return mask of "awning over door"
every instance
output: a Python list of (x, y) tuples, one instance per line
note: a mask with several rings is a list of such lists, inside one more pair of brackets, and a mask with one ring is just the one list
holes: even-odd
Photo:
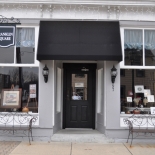
[(119, 22), (113, 22), (115, 21), (110, 22), (102, 21), (41, 21), (40, 24), (38, 47), (37, 59), (40, 60), (106, 60), (121, 61), (122, 59), (122, 53), (121, 44), (120, 31)]

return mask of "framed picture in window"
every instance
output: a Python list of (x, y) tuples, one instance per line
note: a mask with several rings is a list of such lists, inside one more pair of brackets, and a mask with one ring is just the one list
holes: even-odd
[(1, 104), (1, 108), (20, 108), (21, 106), (21, 94), (22, 90), (20, 89), (13, 90), (11, 89), (3, 89), (2, 91)]
[(132, 97), (127, 97), (127, 102), (132, 102)]
[(29, 86), (30, 98), (36, 98), (36, 84), (30, 84)]
[(142, 85), (135, 85), (135, 93), (144, 93), (144, 86)]

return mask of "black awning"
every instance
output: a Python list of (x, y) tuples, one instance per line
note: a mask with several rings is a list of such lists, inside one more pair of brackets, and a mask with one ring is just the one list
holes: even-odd
[(121, 44), (120, 31), (119, 22), (115, 22), (95, 21), (41, 21), (40, 24), (40, 30), (39, 35), (38, 48), (37, 59), (40, 60), (105, 60), (122, 61), (122, 53)]

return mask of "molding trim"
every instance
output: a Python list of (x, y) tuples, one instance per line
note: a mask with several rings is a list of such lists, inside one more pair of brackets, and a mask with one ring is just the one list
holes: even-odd
[[(149, 3), (142, 5), (144, 3), (133, 3), (133, 5), (128, 5), (121, 1), (121, 2), (116, 4), (117, 0), (114, 4), (112, 0), (108, 2), (106, 1), (102, 2), (102, 4), (98, 3), (98, 5), (91, 3), (91, 4), (86, 1), (88, 3), (82, 4), (70, 4), (68, 3), (72, 1), (68, 1), (67, 0), (68, 4), (63, 4), (61, 0), (60, 2), (59, 0), (60, 4), (53, 4), (59, 1), (53, 1), (49, 4), (44, 1), (44, 3), (38, 3), (41, 1), (35, 1), (35, 3), (28, 1), (27, 2), (29, 3), (24, 3), (22, 0), (22, 3), (16, 3), (16, 1), (12, 4), (10, 0), (10, 3), (0, 3), (0, 5), (1, 15), (5, 15), (8, 19), (11, 16), (22, 19), (29, 19), (50, 20), (101, 20), (115, 20), (126, 21), (124, 20), (131, 21), (155, 21), (155, 3), (151, 2), (154, 4), (152, 6), (148, 5)], [(88, 2), (94, 2), (94, 0), (90, 1)], [(96, 1), (99, 2), (101, 1)]]
[(139, 6), (147, 5), (151, 6), (155, 6), (155, 2), (154, 0), (150, 0), (146, 2), (146, 0), (135, 0), (137, 1), (133, 0), (132, 1), (130, 0), (125, 0), (127, 1), (121, 0), (109, 0), (111, 1), (105, 0), (97, 0), (99, 1), (93, 0), (64, 0), (66, 1), (62, 0), (51, 0), (53, 1), (49, 0), (13, 0), (15, 1), (9, 0), (2, 0), (0, 3), (13, 4), (22, 4), (20, 3), (27, 4), (65, 4), (69, 5), (76, 4), (80, 4), (97, 5), (114, 5), (112, 6), (117, 5), (115, 6), (119, 5), (134, 6), (140, 5)]

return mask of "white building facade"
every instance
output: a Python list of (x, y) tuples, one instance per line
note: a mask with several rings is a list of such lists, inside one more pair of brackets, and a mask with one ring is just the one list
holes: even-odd
[[(21, 24), (16, 24), (16, 41), (15, 45), (7, 48), (0, 47), (0, 73), (4, 79), (9, 79), (8, 84), (5, 80), (1, 80), (1, 107), (0, 109), (1, 113), (12, 110), (11, 108), (6, 110), (3, 106), (2, 95), (3, 89), (10, 89), (12, 84), (16, 87), (22, 88), (21, 106), (19, 112), (27, 105), (32, 115), (38, 115), (39, 120), (33, 130), (33, 135), (37, 137), (48, 139), (59, 130), (67, 128), (91, 128), (114, 138), (126, 138), (128, 133), (126, 126), (124, 125), (123, 118), (130, 116), (132, 111), (131, 109), (135, 107), (134, 103), (126, 101), (126, 97), (137, 98), (141, 98), (138, 106), (145, 107), (144, 111), (149, 108), (155, 106), (153, 101), (146, 106), (142, 101), (145, 96), (136, 93), (134, 85), (141, 85), (146, 89), (151, 91), (150, 95), (154, 95), (154, 72), (155, 66), (154, 62), (155, 28), (155, 1), (118, 1), (114, 0), (108, 1), (82, 0), (72, 1), (42, 0), (38, 1), (34, 0), (14, 1), (8, 0), (7, 2), (0, 0), (0, 26), (3, 26), (5, 18), (15, 17), (14, 21), (19, 18)], [(38, 57), (38, 51), (40, 47), (41, 40), (49, 41), (45, 36), (40, 36), (41, 32), (40, 22), (59, 22), (61, 21), (68, 22), (102, 22), (103, 24), (109, 22), (119, 23), (121, 55), (122, 60), (112, 59), (80, 59), (56, 58), (41, 58), (41, 54), (46, 54), (42, 47), (42, 52)], [(90, 116), (85, 114), (88, 110), (86, 101), (89, 101), (89, 95), (93, 95), (91, 117), (92, 124), (87, 126), (83, 125), (76, 126), (79, 112), (76, 107), (83, 102), (83, 108), (80, 112), (81, 117), (86, 121)], [(74, 72), (74, 63), (77, 68), (78, 64), (82, 64), (87, 67), (80, 69), (90, 69), (88, 64), (92, 64), (96, 66), (92, 75), (94, 78), (90, 83), (94, 83), (90, 90), (89, 82), (91, 74), (83, 73), (80, 71)], [(117, 74), (114, 85), (112, 84), (111, 77), (111, 69), (114, 65), (117, 70)], [(36, 85), (36, 98), (30, 98), (30, 85)], [(49, 70), (47, 83), (44, 82), (44, 78), (42, 72), (46, 64)], [(72, 97), (73, 91), (83, 99), (72, 102)], [(69, 100), (65, 96), (69, 87), (73, 87), (69, 91)], [(71, 109), (67, 108), (67, 104), (73, 104)], [(67, 53), (67, 51), (62, 51), (62, 53)], [(72, 120), (68, 121), (72, 115)], [(69, 117), (67, 113), (71, 113)], [(78, 114), (74, 116), (75, 112)], [(73, 125), (69, 125), (73, 122)]]

